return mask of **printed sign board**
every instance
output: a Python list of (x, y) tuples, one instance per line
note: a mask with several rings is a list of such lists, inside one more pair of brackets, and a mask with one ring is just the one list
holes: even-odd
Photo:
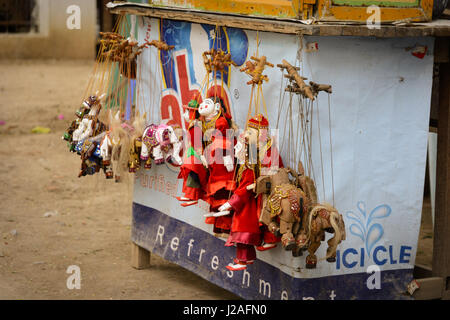
[[(326, 240), (316, 252), (319, 259), (316, 269), (305, 269), (305, 256), (295, 257), (280, 247), (257, 253), (257, 260), (244, 271), (229, 271), (225, 268), (235, 256), (235, 247), (224, 247), (225, 239), (216, 238), (203, 216), (209, 209), (205, 202), (185, 208), (174, 198), (181, 195), (182, 180), (177, 179), (179, 168), (167, 164), (155, 165), (149, 170), (141, 169), (136, 175), (134, 193), (132, 239), (137, 244), (246, 299), (404, 299), (407, 286), (411, 280), (416, 254), (422, 207), (433, 62), (433, 38), (380, 39), (351, 37), (300, 37), (221, 27), (220, 37), (214, 26), (140, 17), (138, 37), (140, 44), (147, 40), (160, 39), (176, 47), (169, 53), (160, 53), (154, 48), (146, 50), (139, 56), (136, 90), (138, 94), (137, 109), (147, 113), (149, 123), (165, 123), (186, 128), (180, 114), (194, 93), (207, 94), (201, 90), (205, 72), (201, 53), (216, 45), (231, 54), (238, 67), (230, 66), (227, 73), (219, 83), (226, 94), (233, 118), (240, 128), (244, 128), (250, 99), (249, 77), (237, 69), (252, 55), (265, 55), (276, 67), (265, 69), (270, 81), (262, 86), (270, 125), (279, 139), (278, 145), (285, 164), (296, 167), (290, 160), (298, 150), (283, 136), (300, 115), (294, 99), (292, 116), (287, 117), (290, 100), (284, 91), (286, 82), (276, 65), (283, 59), (300, 67), (301, 74), (314, 82), (332, 84), (333, 94), (320, 93), (313, 105), (313, 118), (317, 125), (312, 133), (311, 168), (320, 201), (333, 204), (344, 217), (347, 238), (339, 245), (336, 260), (333, 264), (325, 261)], [(412, 48), (418, 45), (428, 48), (425, 55), (418, 57), (412, 54)], [(314, 42), (316, 51), (301, 49)]]

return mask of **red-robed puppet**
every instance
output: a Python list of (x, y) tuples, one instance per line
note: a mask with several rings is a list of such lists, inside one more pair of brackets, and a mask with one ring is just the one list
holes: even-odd
[(210, 205), (210, 213), (205, 215), (207, 217), (205, 221), (208, 224), (214, 224), (213, 232), (217, 236), (227, 237), (230, 231), (231, 225), (231, 215), (215, 216), (212, 215), (219, 210), (217, 209), (226, 202), (230, 197), (232, 192), (235, 187), (234, 176), (234, 163), (232, 155), (232, 149), (234, 145), (234, 137), (227, 137), (227, 130), (230, 129), (229, 117), (224, 108), (221, 99), (217, 97), (212, 97), (204, 100), (199, 107), (199, 112), (203, 119), (203, 124), (204, 140), (207, 145), (204, 151), (204, 156), (208, 169), (208, 180), (206, 186), (206, 195), (205, 199)]
[(258, 202), (253, 191), (253, 187), (257, 177), (258, 165), (256, 158), (249, 156), (249, 150), (245, 141), (247, 137), (245, 132), (240, 137), (235, 147), (235, 154), (240, 163), (236, 179), (237, 186), (229, 200), (219, 208), (219, 213), (228, 213), (233, 212), (231, 230), (230, 234), (226, 242), (225, 246), (231, 246), (236, 245), (236, 259), (225, 268), (235, 271), (246, 269), (248, 265), (253, 263), (256, 258), (255, 246), (261, 245), (261, 233), (258, 215)]
[(204, 187), (207, 181), (207, 171), (202, 161), (203, 147), (203, 140), (202, 123), (199, 119), (198, 109), (199, 105), (196, 99), (194, 99), (189, 102), (188, 106), (185, 106), (185, 112), (183, 116), (188, 125), (187, 140), (185, 146), (185, 150), (183, 162), (178, 177), (183, 179), (183, 184), (182, 191), (185, 196), (176, 198), (182, 202), (182, 206), (184, 207), (196, 204), (200, 199), (204, 199), (205, 196)]
[(263, 251), (276, 247), (276, 243), (280, 241), (280, 237), (275, 235), (267, 229), (266, 225), (261, 222), (260, 215), (262, 211), (262, 204), (266, 202), (262, 199), (263, 195), (256, 198), (254, 191), (254, 183), (260, 175), (269, 175), (277, 172), (279, 167), (283, 165), (280, 155), (273, 146), (270, 138), (268, 138), (268, 122), (266, 118), (259, 113), (248, 121), (246, 130), (238, 142), (235, 147), (235, 155), (240, 164), (237, 177), (237, 181), (238, 185), (229, 201), (220, 207), (219, 211), (225, 213), (234, 211), (231, 232), (226, 244), (226, 246), (236, 245), (237, 249), (236, 258), (233, 262), (227, 266), (227, 269), (234, 271), (246, 269), (247, 265), (252, 264), (256, 258), (255, 246), (259, 251)]
[[(245, 138), (250, 158), (251, 158), (254, 164), (259, 164), (256, 168), (257, 177), (262, 176), (276, 174), (279, 168), (283, 167), (283, 163), (280, 155), (269, 134), (269, 122), (262, 114), (258, 114), (249, 119), (245, 133)], [(265, 251), (276, 247), (277, 243), (281, 241), (281, 236), (276, 235), (276, 229), (270, 230), (267, 226), (267, 217), (263, 216), (264, 211), (263, 206), (266, 202), (267, 195), (263, 194), (257, 197), (257, 208), (258, 218), (260, 222), (260, 226), (263, 242), (255, 248), (259, 251)]]

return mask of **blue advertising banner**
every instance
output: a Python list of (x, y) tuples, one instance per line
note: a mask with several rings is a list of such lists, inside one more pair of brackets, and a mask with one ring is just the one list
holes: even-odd
[(169, 261), (173, 262), (199, 275), (209, 281), (246, 299), (307, 300), (317, 300), (384, 299), (409, 299), (404, 286), (412, 280), (411, 272), (407, 269), (388, 270), (380, 273), (380, 286), (384, 290), (369, 289), (373, 277), (373, 273), (355, 273), (343, 275), (306, 279), (296, 278), (278, 270), (273, 266), (261, 260), (257, 260), (244, 271), (230, 271), (224, 268), (235, 257), (235, 247), (225, 247), (223, 241), (206, 232), (171, 217), (157, 210), (134, 203), (133, 206), (132, 241)]

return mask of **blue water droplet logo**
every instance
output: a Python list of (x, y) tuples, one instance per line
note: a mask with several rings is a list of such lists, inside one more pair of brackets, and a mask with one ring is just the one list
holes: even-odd
[(383, 236), (384, 234), (384, 229), (381, 223), (374, 223), (374, 221), (384, 219), (390, 216), (392, 212), (392, 210), (390, 206), (386, 204), (382, 204), (377, 206), (367, 214), (367, 208), (365, 202), (359, 200), (356, 205), (357, 211), (347, 211), (345, 215), (348, 221), (350, 219), (349, 229), (349, 233), (361, 239), (365, 247), (367, 255), (370, 257), (373, 249)]

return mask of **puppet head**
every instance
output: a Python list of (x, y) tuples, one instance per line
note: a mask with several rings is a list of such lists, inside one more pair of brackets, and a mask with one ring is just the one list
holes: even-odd
[(211, 117), (216, 115), (220, 112), (221, 108), (221, 105), (219, 100), (214, 101), (214, 98), (206, 98), (200, 105), (198, 110), (200, 115), (206, 117)]
[(83, 103), (83, 107), (87, 108), (89, 111), (88, 115), (93, 116), (98, 116), (101, 110), (102, 106), (100, 102), (107, 95), (103, 94), (99, 96), (98, 95), (98, 91), (93, 95), (89, 96)]
[(258, 114), (248, 120), (247, 125), (247, 130), (253, 130), (255, 135), (256, 132), (257, 134), (258, 140), (260, 141), (263, 139), (267, 139), (267, 133), (269, 126), (268, 120), (261, 114)]
[(268, 121), (262, 114), (258, 114), (248, 120), (246, 129), (244, 135), (245, 142), (248, 146), (248, 155), (250, 163), (255, 164), (258, 162), (259, 152), (262, 148), (267, 142)]

